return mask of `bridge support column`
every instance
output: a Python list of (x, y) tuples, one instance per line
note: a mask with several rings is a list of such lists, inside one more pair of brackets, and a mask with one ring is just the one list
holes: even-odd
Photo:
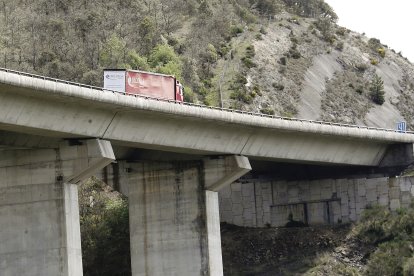
[(130, 207), (130, 223), (132, 276), (144, 275), (146, 276), (163, 275), (223, 275), (221, 252), (220, 226), (217, 190), (235, 180), (250, 170), (251, 168), (247, 158), (239, 156), (230, 156), (213, 160), (191, 162), (157, 163), (153, 162), (129, 163), (128, 192)]
[(74, 146), (62, 145), (57, 149), (13, 150), (6, 150), (0, 151), (0, 275), (9, 276), (43, 276), (47, 275), (74, 276), (82, 275), (82, 266), (77, 183), (90, 176), (111, 162), (115, 158), (109, 142), (98, 140), (87, 140)]

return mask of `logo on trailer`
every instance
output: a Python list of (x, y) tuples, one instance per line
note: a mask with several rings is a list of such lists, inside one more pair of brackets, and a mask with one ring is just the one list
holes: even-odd
[(137, 87), (145, 85), (144, 84), (144, 80), (138, 76), (133, 76), (133, 77), (129, 75), (127, 79), (128, 80), (128, 84), (133, 87)]
[(106, 74), (105, 77), (106, 79), (111, 80), (116, 80), (123, 79), (124, 76), (120, 74)]

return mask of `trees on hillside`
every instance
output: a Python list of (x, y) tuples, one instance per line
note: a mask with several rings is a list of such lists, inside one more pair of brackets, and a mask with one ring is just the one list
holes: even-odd
[(332, 21), (336, 21), (338, 18), (336, 14), (332, 8), (326, 3), (322, 0), (282, 0), (286, 5), (292, 9), (292, 11), (302, 16), (308, 17), (319, 18), (328, 18)]
[(131, 275), (130, 257), (129, 220), (128, 201), (105, 184), (97, 179), (93, 177), (81, 185), (80, 184), (79, 195), (81, 234), (83, 265), (84, 275), (93, 276), (118, 276)]
[(370, 94), (371, 98), (376, 104), (381, 105), (385, 102), (384, 93), (385, 95), (384, 87), (384, 83), (381, 77), (376, 74), (375, 74), (371, 81), (370, 86)]
[[(112, 67), (151, 70), (183, 77), (182, 81), (200, 95), (202, 101), (206, 91), (214, 91), (214, 72), (218, 59), (226, 57), (231, 47), (231, 39), (244, 31), (247, 24), (255, 23), (261, 16), (267, 17), (277, 13), (282, 6), (286, 5), (299, 14), (309, 16), (319, 15), (324, 18), (335, 18), (333, 11), (320, 0), (126, 0), (118, 1), (80, 0), (46, 0), (32, 1), (26, 0), (12, 1), (0, 0), (0, 62), (0, 66), (98, 86), (102, 86), (102, 69)], [(159, 56), (163, 53), (175, 57), (167, 62), (156, 62), (154, 58), (156, 52)], [(191, 64), (183, 70), (183, 64)]]

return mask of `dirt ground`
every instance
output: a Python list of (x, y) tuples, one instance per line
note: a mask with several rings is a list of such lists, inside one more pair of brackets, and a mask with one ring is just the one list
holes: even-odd
[(270, 275), (274, 276), (281, 275), (302, 275), (313, 266), (318, 257), (325, 253), (331, 254), (337, 252), (346, 239), (347, 234), (351, 229), (350, 225), (310, 227), (280, 228), (256, 228), (240, 227), (228, 224), (222, 224), (221, 227), (224, 270), (224, 275), (228, 276), (243, 275)]

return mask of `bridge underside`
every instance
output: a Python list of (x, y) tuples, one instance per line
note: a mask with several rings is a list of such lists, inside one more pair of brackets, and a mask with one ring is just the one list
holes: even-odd
[[(291, 180), (296, 180), (307, 179), (307, 180), (339, 177), (362, 177), (366, 175), (391, 176), (397, 175), (403, 170), (412, 162), (412, 158), (410, 154), (411, 145), (407, 145), (393, 148), (384, 154), (381, 160), (383, 164), (382, 166), (353, 165), (345, 164), (314, 162), (302, 160), (277, 159), (273, 160), (248, 156), (253, 170), (253, 171), (245, 177)], [(153, 161), (164, 162), (183, 161), (200, 160), (206, 157), (223, 156), (223, 154), (193, 153), (179, 153), (175, 152), (125, 146), (114, 141), (112, 145), (115, 156), (118, 160), (141, 161)], [(13, 149), (57, 149), (62, 141), (66, 141), (70, 144), (76, 145), (82, 139), (70, 137), (65, 138), (57, 137), (51, 137), (0, 130), (0, 150)]]

